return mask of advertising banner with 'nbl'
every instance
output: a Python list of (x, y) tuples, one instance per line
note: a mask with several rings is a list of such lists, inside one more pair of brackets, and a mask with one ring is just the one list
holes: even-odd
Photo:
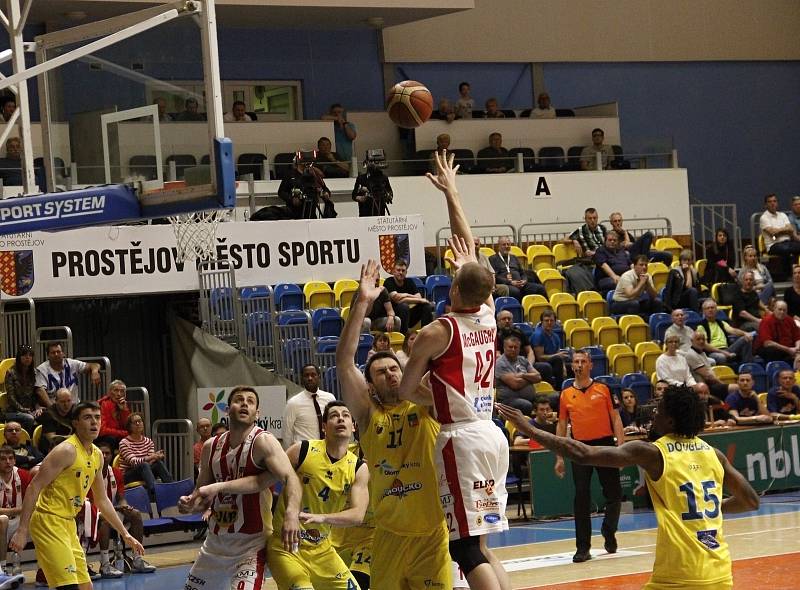
[[(93, 227), (57, 232), (30, 232), (0, 236), (0, 287), (3, 298), (16, 297), (48, 298), (139, 294), (198, 290), (198, 280), (195, 262), (178, 263), (175, 235), (169, 225)], [(229, 259), (236, 270), (237, 286), (253, 286), (286, 282), (302, 284), (312, 280), (333, 281), (344, 278), (358, 278), (361, 266), (369, 259), (378, 260), (388, 275), (396, 258), (409, 260), (409, 276), (425, 275), (423, 222), (421, 215), (399, 215), (390, 217), (348, 218), (275, 222), (228, 222), (219, 225), (215, 244), (217, 260)]]

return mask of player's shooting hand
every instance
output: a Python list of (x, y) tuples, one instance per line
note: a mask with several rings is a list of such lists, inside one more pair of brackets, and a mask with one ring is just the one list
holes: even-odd
[(495, 407), (500, 415), (505, 419), (518, 427), (526, 427), (527, 431), (528, 420), (520, 410), (516, 408), (500, 403), (496, 403)]
[(301, 540), (301, 530), (299, 518), (299, 514), (287, 510), (284, 515), (284, 520), (282, 530), (282, 537), (284, 549), (289, 552), (293, 551), (293, 547), (299, 544)]
[(380, 277), (378, 269), (378, 263), (371, 259), (367, 261), (366, 265), (362, 265), (360, 280), (359, 294), (358, 296), (359, 300), (364, 300), (370, 303), (374, 302), (378, 297), (383, 289), (378, 283)]
[(461, 236), (454, 235), (448, 241), (448, 245), (453, 253), (453, 258), (447, 257), (445, 258), (453, 267), (456, 271), (469, 262), (477, 262), (474, 243), (468, 242)]
[(302, 512), (300, 512), (299, 517), (299, 521), (305, 524), (324, 524), (326, 521), (324, 514), (317, 514)]
[(143, 555), (145, 552), (144, 548), (141, 543), (137, 540), (130, 534), (126, 534), (123, 539), (126, 544), (138, 555)]
[(456, 175), (461, 165), (453, 166), (454, 158), (454, 154), (448, 156), (446, 148), (440, 155), (437, 151), (433, 154), (436, 172), (436, 177), (431, 173), (427, 173), (426, 176), (436, 188), (445, 193), (456, 191)]
[(20, 525), (20, 526), (12, 537), (9, 543), (8, 547), (13, 551), (19, 553), (23, 551), (27, 543), (27, 529)]

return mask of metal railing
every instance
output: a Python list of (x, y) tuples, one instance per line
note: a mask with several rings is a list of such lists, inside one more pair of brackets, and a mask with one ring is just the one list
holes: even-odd
[(76, 359), (88, 363), (96, 363), (100, 365), (100, 380), (99, 384), (93, 383), (91, 373), (81, 373), (78, 377), (78, 388), (79, 396), (81, 401), (96, 401), (105, 395), (112, 380), (111, 363), (108, 357), (102, 356), (96, 357), (83, 357)]
[[(509, 224), (500, 224), (496, 225), (477, 225), (471, 226), (473, 236), (479, 238), (482, 244), (489, 247), (493, 247), (502, 237), (511, 237), (513, 240), (517, 233), (515, 227)], [(443, 253), (447, 251), (447, 239), (451, 237), (452, 231), (451, 226), (445, 226), (438, 229), (435, 236), (435, 241), (437, 264), (443, 265), (442, 258)], [(437, 270), (439, 274), (445, 274), (444, 268), (441, 265)]]
[[(574, 232), (578, 228), (584, 224), (585, 220), (563, 221), (536, 223), (528, 223), (521, 225), (515, 234), (516, 243), (523, 249), (532, 244), (544, 244), (548, 245), (561, 242)], [(672, 224), (670, 219), (665, 217), (655, 217), (653, 218), (635, 218), (625, 219), (625, 229), (634, 234), (640, 234), (648, 231), (652, 233), (655, 238), (672, 236)]]
[(741, 229), (738, 224), (737, 209), (736, 204), (706, 204), (694, 198), (690, 198), (690, 220), (692, 245), (698, 259), (707, 258), (707, 250), (714, 242), (716, 234), (719, 229), (725, 229), (734, 245), (736, 260), (736, 266), (740, 267), (742, 263), (742, 242)]
[(161, 419), (154, 422), (152, 428), (154, 445), (157, 450), (163, 450), (165, 454), (165, 464), (175, 480), (193, 478), (194, 474), (193, 454), (192, 450), (194, 439), (194, 425), (189, 419)]
[(144, 422), (144, 433), (149, 436), (151, 431), (151, 426), (150, 422), (151, 418), (149, 394), (148, 390), (144, 387), (127, 387), (126, 392), (126, 402), (132, 413), (136, 413), (142, 415)]
[(235, 271), (230, 260), (219, 260), (198, 264), (199, 296), (200, 315), (203, 327), (209, 333), (237, 348), (245, 341), (241, 333), (242, 324), (242, 313), (239, 293), (236, 289)]
[[(301, 374), (303, 365), (313, 363), (313, 335), (311, 317), (307, 311), (276, 312), (274, 324), (274, 342), (276, 353), (276, 372), (297, 384), (301, 384)], [(285, 323), (282, 317), (289, 317), (288, 313), (298, 319), (293, 323)]]
[(73, 340), (71, 330), (69, 326), (45, 326), (36, 329), (36, 352), (39, 356), (36, 357), (36, 362), (42, 362), (48, 358), (47, 352), (48, 346), (52, 343), (57, 343), (61, 345), (65, 357), (72, 357), (73, 353)]
[(0, 315), (3, 319), (0, 323), (0, 343), (2, 347), (2, 358), (14, 357), (19, 345), (34, 345), (36, 336), (35, 304), (33, 299), (27, 298), (4, 300), (0, 301)]

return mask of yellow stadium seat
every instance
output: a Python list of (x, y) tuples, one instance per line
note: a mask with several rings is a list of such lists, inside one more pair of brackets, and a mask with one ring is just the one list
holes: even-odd
[(656, 240), (654, 246), (655, 250), (671, 252), (673, 259), (677, 260), (683, 248), (673, 237), (663, 237)]
[(768, 393), (767, 392), (757, 393), (758, 396), (759, 404), (764, 404), (762, 405), (766, 406)]
[(38, 448), (41, 439), (42, 433), (42, 425), (40, 424), (35, 427), (32, 437), (32, 442), (33, 446)]
[(645, 342), (641, 342), (635, 345), (634, 349), (640, 369), (640, 371), (648, 375), (655, 374), (655, 367), (657, 358), (663, 353), (662, 348), (657, 343), (650, 341)]
[[(454, 258), (453, 250), (449, 248), (445, 251), (444, 260), (445, 269), (448, 275), (453, 275), (453, 269), (451, 264), (448, 260)], [(483, 251), (483, 248), (480, 249)]]
[[(130, 489), (136, 487), (145, 485), (145, 481), (132, 481), (124, 486), (125, 489)], [(112, 462), (112, 467), (118, 469), (120, 468), (121, 458), (119, 454), (116, 454)]]
[(565, 279), (558, 270), (545, 268), (537, 271), (537, 275), (540, 281), (545, 288), (548, 298), (551, 298), (556, 293), (563, 292), (565, 288)]
[(665, 287), (670, 270), (664, 263), (658, 262), (652, 262), (648, 264), (648, 272), (651, 276), (653, 280), (654, 286), (657, 292)]
[(350, 311), (350, 306), (346, 306), (341, 309), (340, 313), (344, 321), (347, 321)]
[(337, 307), (343, 308), (351, 305), (353, 299), (359, 288), (359, 282), (352, 279), (342, 279), (336, 281), (333, 288)]
[(717, 309), (726, 312), (730, 318), (732, 312), (732, 305), (719, 305), (719, 287), (724, 283), (713, 283), (711, 290), (711, 296), (717, 303)]
[(592, 320), (591, 326), (594, 336), (595, 343), (606, 348), (612, 345), (622, 343), (623, 336), (621, 328), (613, 318), (609, 317), (599, 317)]
[(566, 340), (569, 346), (575, 349), (583, 348), (587, 346), (591, 346), (593, 342), (593, 331), (587, 322), (582, 318), (567, 320), (564, 324), (564, 331)]
[(581, 315), (590, 322), (595, 318), (607, 315), (606, 302), (598, 292), (594, 291), (581, 291), (577, 297), (577, 301), (581, 309)]
[(619, 324), (623, 334), (624, 341), (628, 343), (631, 347), (635, 348), (637, 344), (650, 340), (649, 327), (639, 315), (625, 315), (619, 318)]
[(327, 283), (320, 281), (311, 281), (305, 284), (303, 290), (306, 301), (306, 307), (310, 309), (315, 309), (325, 307), (335, 307), (336, 303), (335, 298), (335, 293)]
[(571, 260), (577, 257), (577, 253), (573, 244), (571, 243), (568, 244), (560, 243), (553, 246), (554, 262), (557, 267), (566, 266), (570, 266), (570, 264), (564, 265), (563, 262), (566, 261)]
[(388, 332), (387, 334), (389, 338), (391, 347), (394, 352), (397, 352), (402, 349), (403, 341), (404, 343), (404, 334), (400, 332)]
[(521, 268), (526, 269), (528, 268), (527, 256), (526, 255), (521, 248), (513, 244), (510, 248), (510, 254), (516, 256), (520, 262)]
[(555, 258), (553, 253), (547, 245), (539, 244), (529, 245), (527, 249), (527, 255), (528, 267), (536, 271), (545, 268), (554, 268), (555, 262)]
[(512, 423), (506, 420), (505, 427), (508, 433), (509, 437), (509, 444), (513, 445), (514, 440), (517, 432), (517, 427)]
[(698, 274), (701, 278), (705, 273), (707, 265), (707, 259), (703, 258), (695, 261), (694, 265), (695, 269)]
[(737, 383), (737, 375), (730, 366), (724, 365), (719, 365), (712, 367), (712, 371), (719, 380), (726, 384), (733, 384)]
[(550, 304), (544, 296), (536, 294), (523, 296), (521, 303), (526, 320), (532, 324), (537, 324), (540, 320), (541, 313), (546, 310), (553, 310)]
[(610, 373), (622, 376), (628, 373), (636, 372), (637, 368), (637, 361), (636, 356), (629, 346), (625, 344), (612, 344), (605, 350), (608, 358)]
[(491, 247), (483, 246), (479, 248), (479, 251), (488, 257), (492, 257), (495, 253), (494, 249), (491, 248)]
[(553, 294), (550, 298), (550, 302), (556, 314), (558, 320), (562, 323), (569, 319), (577, 318), (581, 316), (579, 306), (573, 295), (569, 293), (559, 292)]
[(556, 392), (553, 386), (549, 382), (545, 381), (541, 381), (540, 383), (535, 384), (535, 391), (537, 395), (548, 395)]
[(0, 391), (5, 391), (5, 377), (7, 372), (10, 368), (14, 366), (16, 358), (7, 358), (0, 361)]
[(764, 239), (763, 234), (759, 233), (758, 240), (758, 251), (760, 255), (764, 255), (767, 254), (766, 244), (765, 243)]
[[(21, 429), (20, 440), (22, 443), (30, 442), (31, 438), (27, 431), (23, 428)], [(5, 423), (0, 430), (0, 445), (6, 444), (4, 433), (5, 429)]]

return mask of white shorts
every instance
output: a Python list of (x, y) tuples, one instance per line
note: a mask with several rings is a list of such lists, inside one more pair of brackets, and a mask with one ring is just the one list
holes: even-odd
[(505, 483), (509, 464), (509, 445), (501, 430), (492, 421), (480, 420), (471, 423), (454, 425), (444, 425), (436, 440), (435, 458), (439, 479), (439, 489), (440, 499), (452, 540), (507, 530), (508, 522), (505, 514), (507, 499)]
[(184, 590), (261, 590), (264, 586), (264, 578), (266, 567), (266, 537), (261, 534), (256, 535), (234, 536), (229, 534), (217, 535), (209, 533), (187, 577)]

